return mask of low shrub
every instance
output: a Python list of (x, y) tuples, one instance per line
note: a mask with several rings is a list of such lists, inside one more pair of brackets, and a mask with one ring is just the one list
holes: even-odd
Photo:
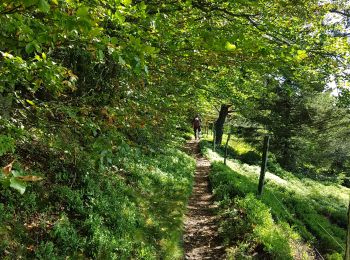
[(277, 224), (274, 220), (269, 207), (252, 195), (253, 185), (248, 178), (233, 171), (228, 167), (220, 163), (213, 163), (210, 178), (213, 188), (213, 192), (216, 200), (219, 201), (220, 209), (219, 213), (220, 219), (220, 224), (219, 231), (222, 236), (231, 249), (228, 252), (229, 258), (235, 259), (235, 257), (243, 256), (248, 253), (252, 255), (255, 253), (270, 255), (270, 257), (278, 259), (293, 259), (294, 251), (292, 245), (301, 239), (299, 236), (288, 224), (281, 222)]
[(261, 162), (261, 155), (254, 151), (249, 151), (247, 152), (242, 154), (237, 158), (240, 160), (245, 163), (253, 165), (259, 165)]

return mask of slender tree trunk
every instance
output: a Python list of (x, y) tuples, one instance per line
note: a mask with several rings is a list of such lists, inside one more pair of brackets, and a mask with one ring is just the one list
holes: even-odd
[(221, 107), (219, 114), (219, 116), (215, 123), (215, 127), (216, 135), (215, 142), (217, 145), (221, 145), (222, 141), (223, 131), (225, 121), (227, 116), (229, 112), (229, 108), (232, 105), (222, 104)]

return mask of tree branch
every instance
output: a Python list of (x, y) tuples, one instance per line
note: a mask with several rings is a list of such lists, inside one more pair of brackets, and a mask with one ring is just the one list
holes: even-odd
[(336, 13), (350, 18), (350, 10), (341, 11), (333, 9), (334, 10), (329, 11), (332, 13)]
[(11, 14), (17, 11), (21, 6), (22, 5), (17, 5), (19, 6), (14, 6), (14, 7), (10, 9), (6, 9), (0, 12), (1, 15), (10, 14)]
[(200, 1), (196, 1), (198, 2), (192, 2), (192, 6), (203, 11), (203, 12), (210, 13), (210, 11), (218, 11), (226, 14), (231, 16), (232, 17), (244, 17), (242, 18), (252, 17), (260, 15), (261, 14), (256, 14), (238, 13), (233, 13), (226, 9), (218, 7), (219, 6), (214, 6), (211, 4), (207, 4)]
[[(242, 18), (246, 19), (249, 23), (250, 24), (258, 30), (262, 32), (267, 36), (263, 37), (273, 42), (280, 44), (286, 44), (289, 46), (293, 44), (291, 41), (278, 37), (274, 34), (270, 33), (257, 22), (252, 18), (257, 17), (262, 14), (259, 13), (254, 14), (244, 13), (234, 13), (226, 9), (215, 6), (211, 4), (206, 4), (202, 2), (198, 1), (196, 2), (192, 2), (192, 6), (201, 10), (204, 12), (209, 13), (215, 11), (217, 11), (227, 15), (231, 17), (232, 18)], [(228, 18), (224, 16), (224, 18), (228, 19)]]
[[(283, 43), (289, 45), (289, 47), (293, 43), (284, 39), (282, 39), (266, 31), (268, 30), (265, 29), (260, 27), (262, 26), (255, 21), (249, 16), (246, 16), (247, 19), (250, 23), (252, 25), (258, 30), (266, 34), (269, 37), (264, 37), (266, 38), (273, 41), (280, 43)], [(267, 38), (270, 37), (272, 38)]]

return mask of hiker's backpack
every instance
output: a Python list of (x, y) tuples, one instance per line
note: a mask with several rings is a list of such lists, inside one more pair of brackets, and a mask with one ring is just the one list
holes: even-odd
[(197, 116), (195, 119), (194, 117), (194, 121), (193, 124), (195, 128), (199, 128), (200, 126), (200, 120)]

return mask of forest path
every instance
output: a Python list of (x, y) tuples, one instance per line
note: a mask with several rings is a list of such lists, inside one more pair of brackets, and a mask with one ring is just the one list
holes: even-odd
[(196, 170), (194, 180), (193, 192), (190, 198), (185, 219), (184, 244), (184, 248), (185, 254), (184, 259), (225, 259), (224, 255), (225, 255), (224, 249), (218, 236), (217, 217), (215, 214), (216, 205), (214, 205), (212, 195), (209, 186), (209, 181), (210, 163), (205, 157), (201, 156), (198, 141), (192, 140), (186, 144), (186, 149), (196, 160)]

